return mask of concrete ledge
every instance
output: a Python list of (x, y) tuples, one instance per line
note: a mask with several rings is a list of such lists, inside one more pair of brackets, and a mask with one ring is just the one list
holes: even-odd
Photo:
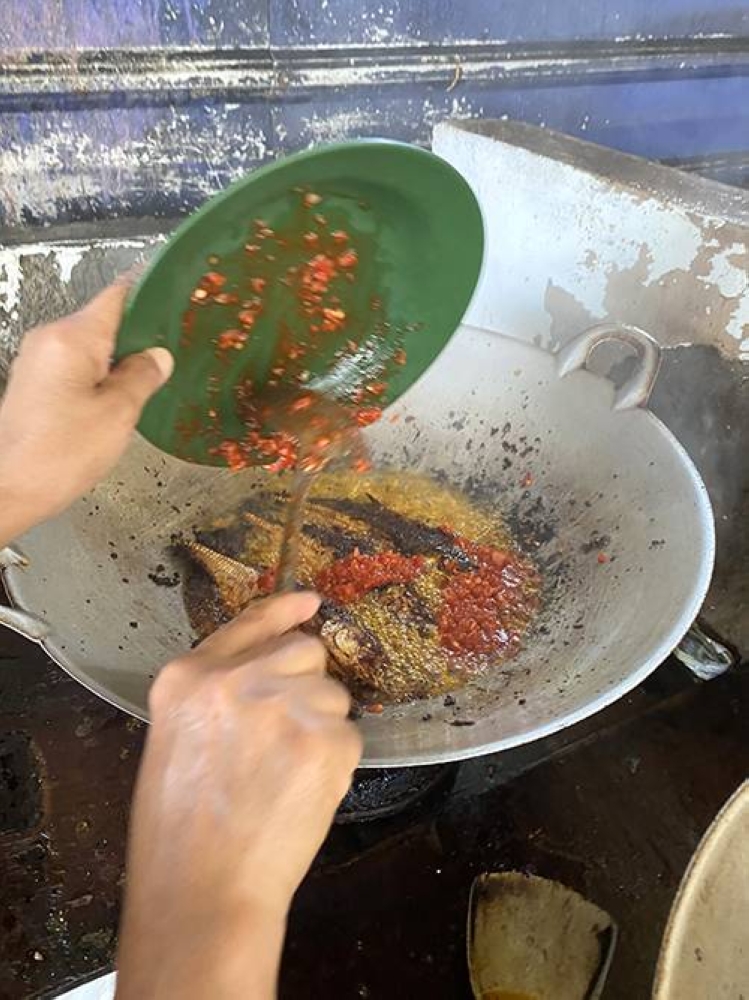
[(466, 121), (442, 123), (435, 128), (433, 149), (458, 168), (473, 186), (484, 211), (488, 239), (485, 272), (468, 317), (468, 322), (554, 348), (595, 321), (610, 320), (635, 324), (649, 331), (666, 347), (689, 344), (714, 344), (726, 357), (749, 360), (749, 199), (743, 191), (543, 129), (513, 121)]

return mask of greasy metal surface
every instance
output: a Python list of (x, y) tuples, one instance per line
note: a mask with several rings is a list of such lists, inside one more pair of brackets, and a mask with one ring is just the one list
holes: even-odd
[[(620, 926), (621, 934), (605, 1000), (647, 1000), (668, 910), (692, 851), (718, 808), (748, 772), (749, 675), (740, 671), (704, 685), (694, 684), (682, 667), (667, 665), (645, 685), (598, 716), (547, 741), (463, 764), (451, 794), (387, 821), (339, 827), (332, 832), (294, 904), (282, 974), (281, 1000), (312, 996), (398, 1000), (427, 996), (436, 1000), (468, 1000), (470, 993), (465, 958), (465, 927), (470, 883), (480, 872), (513, 868), (560, 880), (610, 912)], [(44, 655), (8, 632), (0, 633), (0, 729), (5, 734), (0, 760), (0, 994), (6, 1000), (45, 996), (107, 969), (112, 961), (123, 873), (125, 828), (144, 727), (102, 703), (46, 661)]]
[[(523, 651), (501, 669), (487, 670), (450, 699), (433, 698), (387, 708), (361, 720), (367, 767), (457, 759), (518, 745), (579, 721), (628, 691), (661, 662), (681, 639), (702, 604), (712, 568), (713, 531), (708, 499), (684, 451), (647, 410), (615, 411), (612, 383), (582, 370), (558, 378), (553, 356), (513, 340), (463, 327), (430, 371), (394, 407), (401, 421), (376, 425), (365, 432), (376, 465), (433, 474), (498, 510), (533, 553), (548, 580), (543, 612)], [(162, 586), (160, 573), (178, 580), (181, 566), (171, 551), (172, 535), (208, 525), (215, 517), (233, 510), (266, 475), (250, 470), (242, 475), (182, 464), (138, 440), (109, 479), (62, 516), (28, 533), (21, 542), (29, 568), (8, 570), (4, 576), (16, 603), (48, 621), (52, 631), (44, 647), (70, 672), (97, 693), (144, 719), (147, 693), (154, 671), (192, 642), (180, 588)], [(61, 576), (56, 569), (62, 554), (69, 571)]]
[(314, 982), (321, 995), (345, 998), (359, 988), (370, 998), (430, 996), (458, 1000), (469, 997), (463, 954), (463, 933), (470, 879), (484, 870), (513, 868), (559, 879), (611, 913), (622, 932), (607, 985), (606, 1000), (647, 1000), (662, 929), (680, 872), (712, 814), (745, 772), (749, 745), (739, 717), (748, 685), (734, 676), (697, 690), (647, 720), (642, 719), (602, 737), (499, 788), (476, 783), (484, 793), (473, 799), (461, 798), (460, 786), (440, 814), (407, 830), (393, 829), (382, 843), (361, 839), (356, 864), (330, 844), (322, 857), (330, 866), (326, 872), (316, 871), (300, 892), (292, 920), (282, 996), (302, 995), (313, 970), (306, 937), (313, 934), (319, 906), (329, 907), (331, 935), (345, 934), (351, 906), (367, 910), (357, 930), (353, 954), (343, 947), (318, 964)]
[(0, 996), (5, 1000), (25, 1000), (71, 978), (83, 978), (111, 960), (122, 880), (124, 839), (132, 785), (142, 742), (143, 725), (99, 701), (59, 671), (51, 671), (45, 654), (5, 629), (0, 637)]
[(749, 991), (749, 951), (746, 944), (746, 918), (749, 901), (749, 783), (744, 782), (714, 820), (694, 855), (686, 872), (670, 915), (658, 964), (653, 1000), (703, 1000), (707, 997), (743, 998)]
[(436, 802), (438, 798), (445, 798), (452, 788), (460, 765), (455, 763), (434, 766), (391, 769), (364, 769), (357, 771), (352, 786), (336, 812), (335, 823), (340, 824), (367, 822), (392, 817), (421, 804), (426, 800)]

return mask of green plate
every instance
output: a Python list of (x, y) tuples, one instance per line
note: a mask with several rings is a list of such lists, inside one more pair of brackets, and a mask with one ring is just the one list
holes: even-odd
[[(220, 193), (183, 223), (153, 260), (128, 301), (117, 344), (118, 358), (156, 344), (168, 347), (176, 359), (174, 375), (147, 405), (138, 428), (153, 444), (176, 456), (204, 464), (224, 464), (214, 450), (221, 439), (241, 439), (245, 428), (237, 406), (238, 387), (250, 384), (255, 394), (278, 379), (279, 351), (285, 359), (290, 345), (302, 346), (303, 360), (294, 361), (296, 378), (318, 391), (342, 398), (358, 380), (381, 386), (376, 405), (385, 406), (403, 393), (432, 363), (457, 328), (477, 283), (483, 255), (483, 226), (479, 207), (468, 185), (450, 165), (421, 148), (385, 141), (356, 141), (297, 154), (260, 169)], [(309, 263), (321, 251), (341, 266), (327, 287), (325, 305), (333, 301), (333, 329), (313, 330), (320, 317), (304, 312)], [(190, 302), (208, 272), (221, 274), (226, 283), (205, 302)], [(226, 350), (226, 331), (240, 331), (245, 341)]]

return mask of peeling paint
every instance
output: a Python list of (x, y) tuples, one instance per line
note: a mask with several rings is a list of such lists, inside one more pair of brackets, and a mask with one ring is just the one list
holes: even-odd
[(722, 295), (728, 298), (735, 298), (744, 294), (749, 284), (747, 273), (749, 266), (749, 251), (745, 243), (734, 243), (714, 255), (711, 260), (710, 274), (702, 280), (716, 285)]
[[(480, 198), (487, 232), (486, 268), (466, 320), (470, 324), (553, 348), (602, 318), (648, 329), (663, 347), (663, 362), (649, 405), (689, 451), (706, 483), (715, 510), (718, 545), (716, 571), (705, 612), (708, 624), (744, 650), (749, 639), (746, 610), (749, 585), (747, 542), (749, 466), (745, 460), (749, 441), (749, 365), (749, 326), (736, 338), (732, 322), (746, 307), (749, 294), (734, 272), (743, 268), (749, 241), (749, 221), (742, 213), (743, 191), (734, 203), (724, 187), (706, 182), (685, 184), (680, 173), (514, 122), (443, 125), (436, 130), (434, 148), (464, 174)], [(596, 352), (593, 370), (613, 376), (611, 352), (603, 358)]]
[(0, 249), (0, 344), (11, 336), (10, 324), (18, 317), (18, 306), (21, 283), (21, 275), (16, 258), (11, 251)]
[(382, 119), (382, 109), (374, 108), (359, 107), (342, 110), (329, 115), (323, 115), (314, 113), (302, 120), (308, 136), (308, 146), (344, 140), (354, 134), (365, 134), (370, 130), (376, 130)]
[[(16, 352), (24, 332), (31, 327), (58, 317), (77, 308), (109, 280), (161, 243), (166, 237), (157, 236), (148, 238), (116, 239), (101, 239), (92, 244), (89, 240), (40, 242), (0, 248), (0, 371), (5, 371)], [(91, 285), (92, 276), (98, 278), (98, 286)]]
[(146, 194), (179, 201), (187, 188), (191, 191), (190, 208), (266, 159), (268, 148), (267, 124), (264, 120), (236, 122), (235, 113), (220, 107), (205, 106), (201, 115), (202, 127), (197, 128), (194, 114), (178, 109), (148, 109), (140, 113), (138, 123), (118, 123), (117, 119), (102, 112), (91, 135), (79, 133), (73, 116), (59, 118), (53, 127), (45, 125), (28, 141), (19, 130), (18, 138), (9, 135), (0, 153), (0, 192), (6, 225), (22, 223), (29, 213), (37, 216), (56, 218), (59, 202), (83, 200), (105, 194), (108, 187), (115, 198), (125, 184), (136, 182)]
[[(102, 0), (88, 29), (69, 2), (49, 5), (37, 34), (49, 40), (49, 48), (15, 48), (16, 25), (8, 27), (9, 49), (0, 58), (0, 224), (15, 228), (114, 215), (182, 215), (215, 191), (268, 159), (316, 141), (377, 133), (426, 144), (430, 125), (445, 118), (509, 115), (656, 157), (685, 157), (713, 153), (717, 136), (722, 157), (746, 148), (749, 99), (749, 50), (708, 40), (701, 44), (677, 32), (651, 46), (625, 41), (615, 46), (595, 15), (585, 16), (585, 34), (576, 35), (570, 23), (581, 15), (544, 1), (544, 34), (528, 41), (520, 24), (527, 17), (522, 4), (430, 8), (423, 0), (407, 5), (362, 0), (355, 12), (337, 3), (286, 2), (272, 9), (231, 0), (180, 0), (179, 8), (148, 1), (147, 36), (138, 40), (138, 17), (116, 19), (112, 0)], [(92, 40), (69, 45), (65, 40), (89, 32)], [(713, 19), (693, 11), (684, 15), (702, 24)], [(122, 45), (107, 49), (106, 31)], [(657, 12), (642, 10), (638, 16), (658, 18)], [(720, 17), (743, 19), (726, 9)], [(127, 0), (137, 8), (147, 0)], [(13, 9), (24, 0), (7, 0)]]
[(71, 279), (73, 268), (80, 263), (84, 252), (84, 248), (80, 246), (61, 246), (56, 249), (56, 263), (59, 273), (61, 282), (67, 284)]
[(724, 298), (735, 304), (726, 323), (726, 333), (740, 341), (740, 356), (746, 359), (747, 351), (744, 340), (749, 329), (749, 243), (736, 242), (713, 255), (710, 261), (710, 270), (707, 276), (698, 278), (705, 283), (713, 285)]
[(665, 346), (702, 343), (718, 345), (728, 357), (745, 358), (749, 323), (749, 225), (738, 202), (736, 215), (729, 214), (734, 201), (722, 186), (691, 179), (692, 199), (681, 174), (655, 165), (514, 122), (488, 124), (480, 122), (460, 128), (440, 125), (435, 134), (435, 148), (463, 172), (479, 197), (487, 224), (485, 270), (466, 320), (474, 325), (494, 329), (554, 348), (591, 323), (606, 320), (633, 324), (651, 332)]

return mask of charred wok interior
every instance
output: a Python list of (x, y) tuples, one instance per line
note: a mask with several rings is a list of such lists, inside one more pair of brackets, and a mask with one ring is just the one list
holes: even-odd
[[(313, 486), (305, 517), (298, 584), (318, 588), (324, 599), (319, 613), (309, 627), (322, 638), (328, 653), (329, 669), (344, 682), (362, 707), (377, 712), (383, 703), (408, 701), (446, 693), (515, 655), (541, 604), (541, 577), (532, 560), (521, 551), (498, 516), (474, 504), (464, 496), (423, 476), (398, 472), (383, 472), (366, 476), (344, 473), (324, 473)], [(196, 633), (203, 638), (254, 599), (272, 590), (287, 495), (281, 491), (256, 493), (239, 510), (178, 543), (189, 562), (184, 594), (187, 611)]]

